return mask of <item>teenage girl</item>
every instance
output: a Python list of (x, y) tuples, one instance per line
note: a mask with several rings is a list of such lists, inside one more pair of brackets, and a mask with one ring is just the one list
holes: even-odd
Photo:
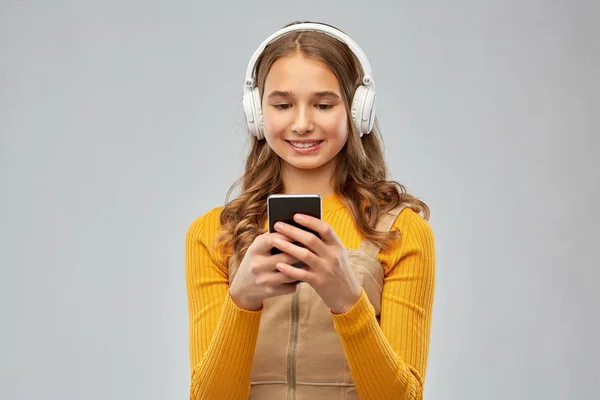
[[(427, 204), (408, 194), (402, 185), (388, 179), (379, 129), (375, 117), (375, 83), (368, 60), (358, 45), (342, 32), (326, 24), (292, 23), (264, 40), (249, 62), (244, 88), (243, 105), (252, 142), (241, 183), (241, 195), (195, 220), (188, 229), (186, 241), (186, 277), (189, 306), (191, 375), (190, 398), (215, 400), (242, 399), (348, 399), (379, 400), (422, 399), (428, 355), (435, 280), (435, 251)], [(267, 195), (280, 194), (316, 193), (322, 197), (322, 220), (297, 214), (296, 222), (318, 233), (320, 237), (289, 225), (277, 225), (274, 233), (267, 232)], [(270, 255), (273, 247), (283, 250), (280, 254)], [(291, 265), (300, 261), (307, 265), (300, 268)]]

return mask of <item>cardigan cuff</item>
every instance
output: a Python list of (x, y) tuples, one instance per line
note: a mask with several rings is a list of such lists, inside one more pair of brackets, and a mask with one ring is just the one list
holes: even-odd
[(370, 329), (373, 323), (377, 324), (377, 321), (375, 317), (375, 312), (363, 288), (361, 288), (361, 296), (357, 302), (346, 313), (338, 314), (331, 312), (333, 319), (335, 328), (341, 336), (353, 336)]

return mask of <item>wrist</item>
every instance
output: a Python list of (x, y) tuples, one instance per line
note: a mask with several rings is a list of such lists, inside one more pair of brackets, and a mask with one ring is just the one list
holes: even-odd
[(349, 296), (347, 300), (341, 302), (339, 306), (330, 309), (333, 314), (346, 314), (357, 304), (360, 299), (362, 294), (362, 290), (359, 290), (358, 293), (353, 293)]
[(243, 310), (250, 311), (254, 312), (262, 310), (262, 302), (258, 303), (250, 300), (244, 297), (243, 295), (235, 293), (230, 290), (229, 294), (232, 300), (237, 307)]

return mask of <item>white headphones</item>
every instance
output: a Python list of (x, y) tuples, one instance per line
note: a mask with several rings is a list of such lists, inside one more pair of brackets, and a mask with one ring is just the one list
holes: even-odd
[(274, 33), (263, 42), (254, 53), (249, 62), (246, 73), (243, 97), (243, 106), (249, 131), (251, 135), (264, 140), (261, 102), (259, 92), (254, 75), (254, 71), (258, 57), (264, 50), (266, 46), (276, 39), (292, 31), (315, 31), (328, 34), (346, 44), (356, 56), (364, 70), (363, 84), (357, 88), (353, 96), (351, 111), (352, 118), (360, 137), (371, 132), (374, 123), (376, 103), (376, 97), (375, 86), (369, 62), (363, 50), (348, 36), (342, 32), (330, 26), (317, 23), (301, 23), (286, 27)]

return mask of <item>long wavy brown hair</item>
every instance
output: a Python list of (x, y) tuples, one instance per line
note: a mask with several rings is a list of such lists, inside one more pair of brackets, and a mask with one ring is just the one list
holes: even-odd
[[(398, 182), (388, 180), (388, 173), (383, 154), (383, 144), (377, 119), (371, 134), (359, 137), (351, 118), (351, 105), (353, 93), (362, 82), (363, 72), (361, 65), (350, 49), (342, 42), (326, 34), (309, 31), (295, 31), (282, 36), (267, 46), (258, 59), (256, 68), (257, 84), (262, 97), (266, 77), (273, 63), (280, 57), (300, 54), (327, 65), (336, 76), (340, 85), (348, 117), (348, 140), (338, 155), (338, 159), (332, 183), (335, 192), (350, 211), (360, 234), (387, 250), (398, 237), (398, 231), (380, 232), (375, 229), (381, 215), (403, 203), (429, 220), (429, 209), (424, 202), (407, 193), (406, 188)], [(283, 193), (284, 186), (280, 170), (280, 158), (270, 147), (265, 140), (258, 140), (252, 136), (244, 174), (229, 190), (226, 203), (220, 215), (221, 230), (216, 242), (224, 246), (223, 250), (235, 260), (242, 260), (248, 248), (256, 237), (265, 232), (267, 208), (266, 200), (269, 194)], [(236, 199), (229, 200), (234, 189), (241, 185), (241, 193)]]

